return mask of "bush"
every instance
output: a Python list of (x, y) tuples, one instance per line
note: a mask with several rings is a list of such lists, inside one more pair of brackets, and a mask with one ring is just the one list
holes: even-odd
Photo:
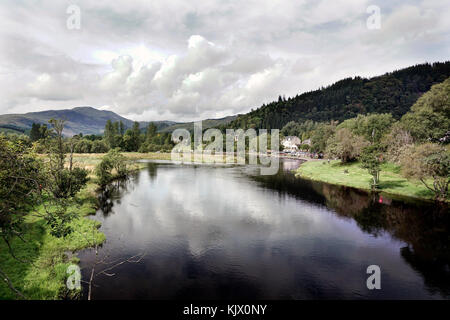
[(382, 145), (385, 150), (386, 148), (386, 160), (394, 163), (399, 164), (401, 157), (409, 148), (413, 147), (413, 139), (410, 133), (406, 130), (403, 127), (399, 122), (393, 125), (391, 130), (382, 140)]
[(310, 145), (306, 144), (301, 144), (297, 147), (301, 150), (308, 151), (310, 149)]
[(91, 140), (84, 139), (80, 139), (76, 144), (74, 149), (75, 153), (90, 153), (92, 152), (92, 148), (93, 142), (89, 141)]
[(105, 153), (109, 151), (109, 148), (105, 142), (101, 140), (95, 140), (92, 144), (91, 152), (94, 153)]
[(59, 198), (63, 198), (72, 197), (77, 193), (85, 186), (89, 179), (88, 180), (89, 171), (83, 168), (74, 167), (71, 172), (69, 169), (64, 169), (58, 174), (57, 179), (53, 180), (49, 180), (49, 186), (53, 193), (55, 197)]
[(449, 196), (448, 191), (449, 191), (448, 187), (450, 183), (450, 151), (444, 147), (437, 144), (430, 143), (426, 143), (409, 149), (401, 158), (402, 169), (402, 173), (405, 177), (418, 179), (420, 181), (431, 191), (435, 194), (435, 200), (445, 200)]
[(95, 170), (95, 174), (96, 174), (98, 180), (98, 184), (102, 187), (106, 186), (112, 179), (112, 175), (111, 170), (112, 172), (112, 167), (110, 162), (105, 156), (103, 160), (98, 164)]
[(328, 139), (327, 143), (326, 154), (328, 158), (339, 158), (343, 164), (357, 159), (361, 152), (363, 148), (367, 146), (368, 142), (361, 136), (358, 136), (352, 133), (348, 128), (342, 128), (338, 129), (334, 135)]
[(97, 166), (95, 170), (99, 185), (103, 188), (104, 187), (113, 180), (117, 178), (125, 178), (129, 173), (127, 166), (126, 158), (120, 153), (118, 149), (112, 149), (104, 156), (102, 160)]

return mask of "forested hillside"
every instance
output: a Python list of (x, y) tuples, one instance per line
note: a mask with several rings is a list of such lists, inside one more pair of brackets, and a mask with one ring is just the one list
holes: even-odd
[(432, 85), (443, 81), (450, 76), (450, 61), (441, 63), (425, 64), (416, 65), (369, 79), (359, 77), (343, 79), (327, 87), (305, 93), (286, 99), (280, 96), (278, 100), (263, 106), (245, 115), (240, 115), (226, 127), (231, 128), (281, 128), (289, 121), (313, 120), (318, 121), (343, 120), (355, 117), (359, 114), (376, 113), (391, 113), (396, 120), (406, 113), (422, 94), (430, 89)]

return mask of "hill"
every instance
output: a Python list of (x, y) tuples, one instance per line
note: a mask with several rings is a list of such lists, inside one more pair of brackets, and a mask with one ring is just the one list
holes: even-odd
[(358, 114), (377, 113), (390, 113), (397, 119), (404, 115), (422, 94), (429, 90), (433, 84), (439, 83), (450, 77), (450, 61), (439, 63), (427, 63), (413, 66), (368, 79), (359, 77), (343, 79), (327, 87), (297, 95), (287, 99), (279, 97), (278, 101), (266, 104), (255, 110), (243, 115), (239, 115), (234, 121), (223, 127), (234, 128), (276, 128), (280, 129), (288, 122), (293, 120), (298, 121), (306, 120), (323, 121), (338, 120), (340, 121), (354, 117)]
[[(111, 111), (100, 110), (90, 107), (77, 107), (72, 109), (58, 110), (52, 110), (37, 112), (32, 112), (24, 114), (12, 114), (0, 115), (0, 130), (4, 132), (14, 132), (21, 133), (28, 131), (31, 127), (33, 123), (48, 124), (48, 120), (52, 118), (66, 120), (64, 135), (72, 135), (80, 133), (87, 134), (102, 134), (107, 120), (116, 121), (122, 121), (127, 129), (132, 127), (133, 121), (123, 117)], [(156, 121), (154, 122), (159, 130), (178, 123), (170, 121)], [(141, 127), (147, 126), (149, 122), (140, 122)]]

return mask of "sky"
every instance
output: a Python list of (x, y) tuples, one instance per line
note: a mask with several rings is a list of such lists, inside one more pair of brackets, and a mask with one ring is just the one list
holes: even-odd
[(113, 111), (132, 120), (161, 120), (188, 121), (221, 117), (250, 111), (283, 95), (287, 97), (329, 85), (343, 78), (357, 76), (369, 77), (420, 63), (450, 60), (450, 1), (436, 0), (421, 1), (309, 0), (250, 0), (246, 1), (224, 0), (129, 0), (125, 1), (43, 0), (0, 0), (0, 114), (17, 113), (88, 106)]

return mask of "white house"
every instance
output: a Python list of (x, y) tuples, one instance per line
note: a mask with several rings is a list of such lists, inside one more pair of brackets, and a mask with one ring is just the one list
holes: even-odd
[(288, 136), (284, 138), (281, 143), (284, 148), (284, 149), (297, 150), (299, 145), (301, 144), (301, 140), (298, 137), (294, 136)]

